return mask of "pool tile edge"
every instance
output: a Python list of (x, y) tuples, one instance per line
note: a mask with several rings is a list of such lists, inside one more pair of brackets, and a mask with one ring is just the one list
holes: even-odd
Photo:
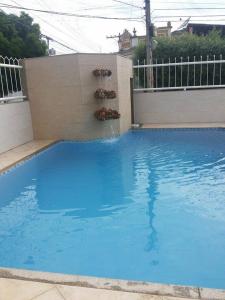
[(143, 129), (189, 129), (196, 128), (200, 129), (209, 128), (211, 129), (216, 128), (225, 128), (225, 123), (198, 123), (193, 122), (189, 123), (145, 123), (141, 124), (140, 128)]
[(41, 272), (26, 270), (6, 268), (0, 268), (0, 278), (4, 278), (22, 280), (55, 284), (90, 288), (110, 290), (127, 292), (140, 293), (161, 296), (170, 297), (187, 298), (192, 299), (221, 300), (225, 300), (225, 291), (221, 290), (213, 289), (184, 286), (162, 284), (158, 283), (144, 282), (125, 280), (110, 279), (75, 275), (70, 275), (54, 273)]
[[(35, 155), (45, 150), (55, 144), (61, 141), (59, 140), (51, 140), (49, 141), (44, 141), (44, 144), (42, 145), (33, 146), (28, 152), (27, 149), (23, 151), (19, 150), (26, 146), (30, 147), (29, 146), (30, 144), (35, 142), (39, 143), (41, 141), (35, 141), (27, 143), (12, 149), (6, 152), (0, 154), (0, 175), (6, 172), (10, 169), (19, 164), (31, 158)], [(3, 157), (5, 156), (8, 163), (7, 163), (2, 166), (1, 159), (1, 157)], [(14, 152), (19, 151), (17, 150), (21, 151), (21, 153), (19, 157), (15, 154), (15, 156), (14, 157)]]

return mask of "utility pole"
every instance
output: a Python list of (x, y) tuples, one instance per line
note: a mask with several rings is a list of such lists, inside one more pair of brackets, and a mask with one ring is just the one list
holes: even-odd
[[(152, 64), (152, 51), (153, 39), (152, 41), (153, 35), (153, 31), (151, 19), (151, 5), (150, 1), (152, 0), (145, 0), (145, 6), (146, 24), (146, 61), (147, 65)], [(147, 68), (147, 80), (146, 80), (148, 88), (153, 87), (153, 69), (151, 68)]]
[(50, 37), (43, 34), (41, 34), (41, 37), (45, 38), (47, 43), (48, 50), (48, 54), (49, 56), (50, 48), (50, 41), (54, 40)]

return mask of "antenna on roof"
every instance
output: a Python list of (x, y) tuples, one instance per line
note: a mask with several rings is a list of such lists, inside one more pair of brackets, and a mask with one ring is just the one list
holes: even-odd
[(190, 16), (189, 18), (184, 21), (178, 28), (177, 30), (181, 30), (186, 28), (191, 18)]

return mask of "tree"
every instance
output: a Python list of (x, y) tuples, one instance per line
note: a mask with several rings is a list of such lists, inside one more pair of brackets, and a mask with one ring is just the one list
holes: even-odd
[(47, 51), (47, 46), (45, 41), (41, 40), (40, 34), (41, 36), (40, 28), (38, 24), (33, 23), (33, 19), (27, 14), (23, 12), (18, 16), (11, 14), (7, 14), (0, 10), (0, 55), (4, 56), (22, 58), (26, 58), (37, 57), (46, 55)]
[[(179, 36), (175, 36), (170, 38), (166, 37), (156, 37), (157, 46), (153, 51), (153, 63), (161, 63), (176, 62), (186, 61), (193, 61), (195, 56), (196, 61), (205, 60), (214, 60), (214, 54), (216, 59), (220, 59), (222, 54), (225, 59), (225, 40), (219, 31), (213, 30), (206, 36), (199, 36), (192, 34), (185, 33)], [(157, 75), (155, 67), (154, 70), (155, 86), (157, 83), (157, 87), (167, 86), (172, 85), (181, 86), (185, 85), (181, 78), (185, 78), (186, 82), (188, 78), (189, 85), (212, 84), (212, 82), (208, 82), (206, 65), (201, 68), (201, 65), (195, 67), (195, 75), (194, 77), (193, 67), (188, 68), (187, 66), (174, 68), (162, 67), (157, 67)], [(145, 44), (143, 43), (136, 48), (133, 59), (135, 64), (143, 64), (146, 60), (146, 55)], [(216, 68), (214, 82), (215, 84), (219, 84), (220, 78), (220, 72), (219, 68)], [(144, 87), (145, 76), (143, 72), (139, 74), (140, 85)], [(214, 66), (212, 64), (208, 66), (208, 72), (212, 74)], [(170, 80), (168, 83), (168, 75), (170, 71)], [(162, 78), (162, 73), (164, 74), (163, 79)]]
[[(47, 47), (46, 42), (40, 39), (41, 34), (39, 25), (34, 23), (32, 18), (27, 14), (22, 12), (20, 16), (17, 16), (13, 14), (6, 14), (2, 11), (0, 11), (0, 56), (11, 58), (9, 57), (18, 58), (27, 58), (43, 56), (47, 54)], [(7, 68), (0, 68), (0, 97), (3, 97), (8, 94), (8, 92), (12, 93), (21, 89), (19, 77), (19, 70), (14, 70), (13, 72)], [(0, 63), (4, 60), (0, 57)], [(8, 63), (8, 60), (5, 61)]]
[[(161, 62), (162, 60), (166, 61), (170, 58), (171, 61), (174, 61), (175, 57), (179, 60), (182, 56), (185, 61), (189, 56), (191, 60), (195, 55), (196, 60), (200, 60), (201, 55), (205, 60), (208, 54), (211, 60), (215, 54), (217, 58), (221, 55), (225, 56), (225, 40), (219, 31), (213, 30), (206, 36), (199, 36), (192, 34), (185, 33), (179, 36), (175, 36), (170, 38), (166, 37), (156, 37), (155, 39), (157, 42), (157, 47), (153, 51), (154, 63), (156, 60)], [(134, 63), (136, 64), (138, 59), (141, 65), (146, 57), (145, 43), (141, 43), (136, 49), (134, 55)]]

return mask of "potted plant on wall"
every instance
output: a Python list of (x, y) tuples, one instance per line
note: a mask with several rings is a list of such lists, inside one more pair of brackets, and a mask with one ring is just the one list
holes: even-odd
[(108, 99), (112, 99), (116, 98), (116, 92), (113, 90), (109, 91), (106, 91), (106, 98)]
[(94, 114), (94, 116), (95, 116), (97, 120), (102, 121), (104, 121), (114, 119), (119, 119), (120, 117), (120, 115), (118, 111), (116, 110), (114, 110), (110, 108), (108, 109), (104, 107), (100, 108), (102, 109), (97, 110)]
[(113, 99), (117, 97), (115, 96), (117, 96), (115, 91), (112, 90), (110, 91), (105, 90), (105, 89), (100, 88), (96, 90), (94, 94), (95, 98), (98, 99)]
[[(96, 119), (100, 121), (104, 121), (114, 119), (119, 119), (120, 117), (119, 111), (108, 108), (102, 107), (102, 108), (96, 111), (95, 111), (94, 115)], [(95, 92), (94, 95), (95, 99), (105, 100), (106, 99), (115, 99), (117, 96), (116, 92), (113, 90), (107, 90), (102, 88), (98, 88)], [(104, 77), (108, 76), (108, 77), (112, 75), (112, 71), (107, 69), (94, 69), (93, 72), (94, 76), (99, 77)]]
[(106, 91), (104, 89), (100, 88), (96, 90), (94, 94), (94, 95), (96, 99), (106, 99)]
[(107, 69), (97, 69), (93, 70), (93, 75), (97, 77), (110, 77), (112, 75), (112, 71)]

